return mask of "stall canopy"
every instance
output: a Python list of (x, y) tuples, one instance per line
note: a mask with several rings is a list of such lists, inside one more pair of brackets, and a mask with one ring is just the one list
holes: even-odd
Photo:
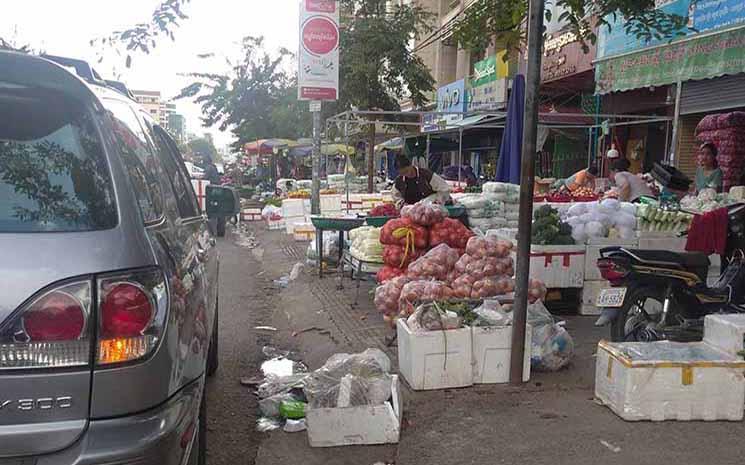
[(388, 150), (400, 150), (404, 148), (405, 143), (405, 139), (402, 137), (395, 137), (397, 138), (390, 139), (382, 143), (375, 146), (375, 151), (380, 152)]
[(247, 143), (244, 146), (245, 153), (249, 155), (269, 155), (273, 154), (275, 148), (289, 148), (297, 146), (297, 142), (287, 139), (260, 139), (256, 141)]
[[(321, 156), (347, 155), (355, 155), (355, 149), (353, 147), (342, 144), (329, 143), (331, 144), (321, 144)], [(293, 157), (306, 157), (312, 155), (313, 148), (312, 145), (303, 145), (294, 147), (289, 150), (289, 155)]]

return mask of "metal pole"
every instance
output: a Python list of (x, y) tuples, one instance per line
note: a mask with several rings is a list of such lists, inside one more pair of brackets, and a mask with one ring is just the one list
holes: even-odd
[(530, 259), (535, 159), (537, 140), (541, 64), (543, 50), (542, 43), (544, 8), (545, 0), (530, 0), (528, 27), (527, 66), (524, 125), (522, 148), (519, 221), (515, 300), (513, 310), (513, 326), (510, 373), (510, 383), (519, 384), (523, 382), (523, 371), (527, 314), (527, 305), (530, 264)]
[(682, 94), (682, 82), (678, 81), (676, 85), (676, 94), (674, 114), (672, 134), (671, 145), (671, 149), (669, 153), (669, 164), (672, 166), (676, 166), (676, 161), (677, 141), (679, 134), (680, 105)]
[(462, 127), (459, 131), (459, 146), (458, 167), (458, 187), (460, 187), (461, 179), (462, 154), (462, 141), (463, 131)]
[(368, 193), (374, 193), (374, 183), (375, 169), (374, 165), (375, 151), (375, 138), (376, 128), (375, 123), (370, 124), (369, 143), (369, 148), (367, 164), (368, 176)]
[[(348, 152), (345, 152), (344, 174), (345, 190), (345, 200), (346, 210), (347, 214), (349, 214), (349, 173), (350, 156)], [(345, 146), (349, 148), (348, 123), (344, 122)], [(345, 151), (347, 150), (345, 147)], [(355, 153), (356, 156), (356, 150)]]
[(311, 213), (314, 215), (320, 215), (320, 181), (319, 177), (321, 149), (321, 101), (314, 101), (310, 103), (313, 117), (313, 140), (312, 163), (312, 181), (311, 204)]

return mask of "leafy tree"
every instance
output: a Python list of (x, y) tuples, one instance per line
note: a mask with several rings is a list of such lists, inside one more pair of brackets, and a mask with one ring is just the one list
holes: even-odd
[(197, 138), (190, 141), (186, 144), (190, 153), (192, 153), (196, 159), (201, 161), (205, 156), (209, 156), (213, 161), (217, 161), (218, 153), (211, 138), (205, 137)]
[(243, 39), (241, 61), (232, 65), (229, 74), (193, 73), (187, 74), (196, 81), (184, 88), (176, 98), (191, 98), (202, 107), (203, 113), (202, 122), (209, 126), (218, 125), (221, 130), (231, 129), (238, 140), (234, 145), (240, 147), (247, 142), (266, 137), (281, 137), (274, 133), (276, 126), (272, 111), (280, 102), (287, 99), (292, 82), (283, 67), (284, 62), (292, 54), (284, 48), (275, 56), (271, 56), (263, 50), (263, 38), (247, 36)]
[[(592, 26), (611, 28), (609, 18), (615, 19), (619, 14), (625, 18), (624, 27), (625, 31), (642, 39), (673, 37), (682, 33), (686, 29), (687, 18), (677, 15), (670, 14), (655, 8), (655, 0), (547, 0), (547, 4), (553, 1), (562, 13), (558, 19), (568, 24), (583, 42), (595, 43), (597, 38)], [(520, 48), (525, 30), (520, 26), (525, 23), (528, 12), (528, 0), (478, 0), (463, 12), (454, 29), (454, 38), (462, 48), (478, 51), (484, 50), (493, 40), (505, 44), (508, 50)], [(551, 20), (551, 11), (546, 9), (546, 19)]]

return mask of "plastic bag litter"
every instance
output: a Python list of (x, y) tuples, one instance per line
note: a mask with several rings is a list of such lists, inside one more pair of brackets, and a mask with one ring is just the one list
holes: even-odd
[(442, 310), (435, 302), (420, 305), (412, 315), (407, 320), (407, 326), (414, 332), (437, 331), (457, 329), (461, 327), (462, 323), (461, 317), (454, 312)]
[(472, 326), (480, 327), (503, 326), (507, 326), (511, 324), (511, 317), (507, 312), (503, 311), (500, 303), (496, 300), (485, 300), (480, 306), (473, 310), (473, 312), (477, 317)]
[[(339, 238), (337, 234), (325, 234), (323, 240), (323, 249), (324, 259), (332, 263), (336, 263), (338, 261), (339, 249)], [(306, 253), (306, 258), (309, 260), (317, 260), (318, 258), (316, 240), (311, 240)]]
[(257, 419), (257, 424), (256, 429), (260, 432), (267, 432), (281, 428), (281, 422), (279, 419), (275, 418), (262, 417)]
[(259, 400), (259, 408), (263, 416), (270, 418), (277, 418), (281, 416), (280, 405), (284, 402), (291, 402), (297, 400), (296, 396), (287, 392), (278, 394), (265, 398)]
[(307, 427), (305, 419), (294, 420), (288, 419), (285, 423), (283, 430), (288, 433), (292, 433), (306, 431)]
[(531, 367), (537, 371), (557, 371), (569, 364), (574, 353), (574, 344), (572, 338), (563, 326), (557, 324), (551, 314), (540, 301), (528, 306), (527, 322), (532, 326)]
[(310, 408), (328, 408), (374, 405), (381, 405), (390, 398), (391, 375), (389, 375), (391, 363), (387, 355), (378, 349), (368, 349), (361, 353), (353, 354), (336, 354), (330, 357), (323, 366), (310, 374), (306, 380), (304, 389)]

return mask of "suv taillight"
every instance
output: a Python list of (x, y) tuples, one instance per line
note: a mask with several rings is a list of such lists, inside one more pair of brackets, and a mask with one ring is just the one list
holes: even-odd
[(89, 364), (91, 353), (91, 329), (88, 324), (91, 314), (91, 281), (81, 281), (61, 285), (45, 292), (22, 307), (0, 329), (0, 369), (19, 369), (84, 366)]
[(99, 313), (97, 359), (97, 365), (108, 365), (133, 361), (147, 356), (156, 348), (163, 335), (167, 305), (167, 293), (163, 274), (158, 270), (145, 271), (107, 277), (99, 279), (98, 286)]
[(92, 347), (95, 343), (95, 363), (101, 367), (143, 359), (153, 353), (163, 336), (168, 305), (168, 295), (164, 275), (158, 268), (139, 271), (100, 276), (96, 281), (98, 293), (95, 307), (92, 295), (93, 280), (66, 283), (45, 291), (17, 310), (6, 323), (0, 325), (0, 369), (59, 368), (89, 366), (91, 362)]

